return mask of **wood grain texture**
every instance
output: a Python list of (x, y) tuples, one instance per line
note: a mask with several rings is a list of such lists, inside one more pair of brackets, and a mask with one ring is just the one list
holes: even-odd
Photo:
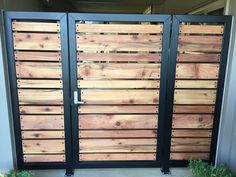
[(21, 128), (23, 130), (56, 130), (54, 129), (60, 130), (64, 129), (64, 116), (62, 115), (22, 115), (20, 116)]
[(194, 128), (207, 129), (211, 129), (213, 127), (213, 123), (214, 115), (204, 114), (173, 114), (172, 128)]
[(159, 88), (160, 86), (160, 81), (158, 80), (78, 80), (78, 88)]
[(80, 140), (79, 141), (80, 153), (103, 153), (114, 152), (118, 153), (125, 152), (156, 152), (156, 139), (82, 139)]
[(194, 137), (192, 138), (201, 137), (209, 137), (209, 139), (212, 135), (212, 130), (183, 130), (173, 129), (172, 132), (172, 137)]
[(177, 64), (176, 67), (176, 78), (181, 79), (217, 79), (218, 77), (219, 68), (219, 64)]
[(22, 139), (63, 139), (64, 137), (64, 131), (22, 131), (21, 133)]
[(104, 115), (98, 114), (96, 115), (80, 115), (79, 118), (79, 129), (128, 129), (156, 129), (157, 127), (157, 115)]
[(180, 45), (178, 46), (178, 50), (180, 53), (195, 52), (215, 52), (220, 53), (222, 49), (221, 46), (222, 45)]
[(45, 115), (52, 114), (64, 114), (64, 107), (62, 106), (19, 106), (20, 114), (47, 114)]
[(184, 35), (180, 36), (179, 37), (178, 41), (180, 45), (204, 45), (202, 46), (207, 45), (216, 45), (221, 46), (223, 38), (223, 36), (205, 36), (193, 35), (183, 36)]
[(209, 158), (209, 153), (189, 153), (186, 152), (182, 153), (171, 153), (170, 155), (170, 159), (173, 160), (187, 160), (191, 159), (196, 160), (208, 160)]
[(192, 34), (223, 34), (224, 30), (224, 26), (222, 25), (180, 25), (179, 30), (180, 34), (183, 34), (187, 33)]
[(171, 141), (171, 152), (209, 152), (210, 150), (211, 138), (172, 138)]
[(42, 52), (22, 51), (16, 51), (14, 52), (15, 56), (15, 60), (20, 61), (61, 61), (61, 53), (59, 52), (44, 52), (40, 51)]
[(180, 62), (209, 62), (207, 63), (214, 62), (220, 62), (221, 56), (220, 54), (208, 53), (180, 53), (178, 54), (177, 55), (177, 61)]
[(215, 104), (216, 98), (216, 91), (214, 90), (175, 90), (174, 95), (174, 104)]
[(60, 37), (60, 35), (59, 34), (47, 33), (13, 33), (14, 47), (15, 50), (48, 50), (57, 51), (61, 50)]
[(118, 63), (82, 63), (78, 65), (78, 77), (81, 78), (121, 78), (119, 79), (126, 78), (148, 78), (159, 79), (160, 77), (160, 69), (161, 65), (159, 64), (141, 64), (131, 63), (127, 64), (127, 63), (122, 64)]
[(173, 110), (174, 113), (214, 113), (215, 109), (215, 107), (213, 106), (190, 106), (178, 105), (174, 105)]
[(79, 132), (79, 137), (82, 138), (153, 138), (157, 137), (157, 130), (82, 130), (80, 131)]
[(26, 155), (22, 156), (24, 157), (24, 162), (65, 162), (65, 156), (64, 154), (60, 154), (54, 155), (56, 154), (45, 155), (46, 154), (42, 155)]
[(154, 113), (154, 114), (158, 113), (158, 106), (98, 106), (91, 106), (81, 105), (80, 107), (79, 105), (78, 112), (79, 114), (94, 113), (114, 113), (112, 114), (119, 113)]
[(15, 63), (16, 67), (16, 72), (17, 78), (53, 78), (57, 79), (62, 78), (62, 67), (61, 63), (57, 63), (41, 62), (17, 62)]
[(85, 103), (90, 104), (158, 104), (159, 100), (159, 91), (157, 90), (114, 90), (88, 90), (82, 89), (81, 96), (81, 100), (85, 101)]
[(17, 83), (18, 88), (62, 88), (62, 80), (37, 80), (33, 79), (35, 80), (27, 79), (19, 79), (18, 78)]
[(136, 160), (156, 160), (156, 154), (154, 153), (134, 153), (116, 154), (110, 154), (106, 153), (108, 154), (80, 154), (79, 156), (79, 160), (84, 161), (100, 161), (109, 160), (114, 161), (123, 160), (127, 161)]
[(130, 51), (135, 52), (135, 51), (139, 52), (143, 52), (147, 51), (152, 52), (158, 52), (162, 51), (162, 45), (161, 47), (160, 43), (150, 43), (152, 42), (146, 43), (108, 43), (98, 43), (90, 42), (88, 43), (78, 43), (77, 46), (77, 50), (80, 51), (86, 51), (86, 52), (90, 51), (94, 52), (95, 51), (114, 52), (121, 51)]
[(20, 105), (35, 104), (51, 104), (62, 105), (63, 103), (63, 95), (62, 90), (52, 89), (19, 89), (18, 92), (19, 103)]
[(152, 33), (162, 33), (163, 31), (163, 25), (147, 25), (129, 24), (81, 24), (77, 23), (76, 26), (76, 32), (83, 32), (102, 33), (139, 33), (143, 34)]
[(175, 88), (216, 88), (217, 86), (217, 81), (215, 80), (176, 80), (175, 83)]
[(154, 53), (156, 54), (150, 53), (146, 54), (138, 53), (79, 53), (78, 51), (77, 56), (77, 60), (80, 61), (133, 61), (138, 62), (142, 61), (159, 62), (161, 61), (161, 53)]
[(98, 35), (84, 34), (80, 34), (82, 35), (77, 35), (77, 50), (81, 51), (85, 50), (86, 51), (134, 51), (161, 51), (162, 49), (162, 45), (161, 36), (157, 36), (151, 35), (153, 36), (143, 35)]
[(76, 39), (77, 37), (77, 44), (88, 44), (92, 43), (96, 44), (101, 43), (135, 43), (133, 44), (142, 43), (157, 43), (162, 44), (162, 35), (145, 35), (147, 34), (141, 35), (143, 34), (135, 35), (115, 35), (109, 34), (105, 35), (101, 34), (86, 34), (82, 33), (84, 34), (77, 34)]
[(46, 154), (61, 153), (65, 153), (65, 144), (64, 140), (22, 140), (23, 149), (23, 153), (26, 154)]
[(50, 22), (32, 22), (34, 21), (30, 22), (18, 21), (13, 21), (12, 24), (12, 30), (15, 31), (23, 31), (40, 32), (60, 32), (60, 23)]

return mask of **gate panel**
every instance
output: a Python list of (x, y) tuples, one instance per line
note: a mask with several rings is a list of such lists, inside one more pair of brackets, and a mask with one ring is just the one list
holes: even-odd
[(8, 54), (12, 99), (13, 108), (17, 156), (18, 160), (18, 165), (20, 169), (33, 168), (66, 168), (66, 163), (70, 158), (71, 149), (70, 148), (70, 132), (68, 132), (70, 124), (70, 117), (68, 81), (68, 61), (66, 27), (66, 14), (60, 13), (34, 13), (12, 12), (7, 12), (5, 15), (6, 29), (8, 41)]
[(163, 133), (159, 128), (163, 123), (165, 88), (165, 80), (167, 68), (167, 50), (162, 50), (168, 48), (169, 16), (164, 16), (116, 15), (69, 14), (70, 28), (70, 38), (72, 41), (70, 48), (70, 52), (72, 61), (71, 69), (72, 85), (72, 93), (78, 90), (79, 94), (79, 98), (84, 104), (73, 107), (74, 125), (74, 136), (75, 162), (80, 167), (88, 163), (99, 166), (105, 163), (108, 168), (111, 164), (107, 161), (113, 161), (120, 166), (124, 162), (128, 161), (132, 164), (152, 164), (157, 166), (161, 156), (161, 151), (162, 137), (158, 135)]
[(170, 149), (170, 157), (171, 163), (175, 165), (184, 164), (191, 158), (196, 159), (208, 160), (213, 163), (214, 163), (218, 129), (224, 81), (228, 46), (228, 41), (230, 33), (230, 17), (217, 17), (195, 16), (174, 16), (173, 21), (170, 71), (169, 90), (170, 97), (168, 102), (173, 105), (173, 111), (171, 110), (168, 118), (172, 119), (172, 125)]

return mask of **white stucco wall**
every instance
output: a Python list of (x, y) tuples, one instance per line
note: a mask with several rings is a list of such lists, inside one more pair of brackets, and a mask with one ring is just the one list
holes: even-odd
[(225, 91), (222, 110), (220, 129), (219, 136), (218, 144), (217, 157), (216, 161), (218, 164), (221, 163), (227, 163), (230, 167), (230, 168), (236, 172), (236, 44), (236, 17), (235, 19), (236, 11), (236, 0), (229, 0), (228, 3), (226, 11), (227, 16), (228, 15), (233, 15), (234, 17), (232, 27), (231, 41), (228, 62), (227, 71), (227, 75), (225, 83)]

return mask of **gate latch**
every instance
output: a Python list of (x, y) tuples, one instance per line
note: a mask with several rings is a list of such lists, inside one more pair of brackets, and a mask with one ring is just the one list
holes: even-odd
[(85, 102), (81, 101), (78, 100), (78, 91), (74, 91), (74, 104), (85, 104)]

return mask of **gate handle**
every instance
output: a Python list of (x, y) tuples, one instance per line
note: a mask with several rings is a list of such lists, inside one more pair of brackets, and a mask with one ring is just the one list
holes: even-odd
[(78, 100), (78, 91), (74, 91), (74, 104), (85, 104), (85, 102), (81, 101)]

